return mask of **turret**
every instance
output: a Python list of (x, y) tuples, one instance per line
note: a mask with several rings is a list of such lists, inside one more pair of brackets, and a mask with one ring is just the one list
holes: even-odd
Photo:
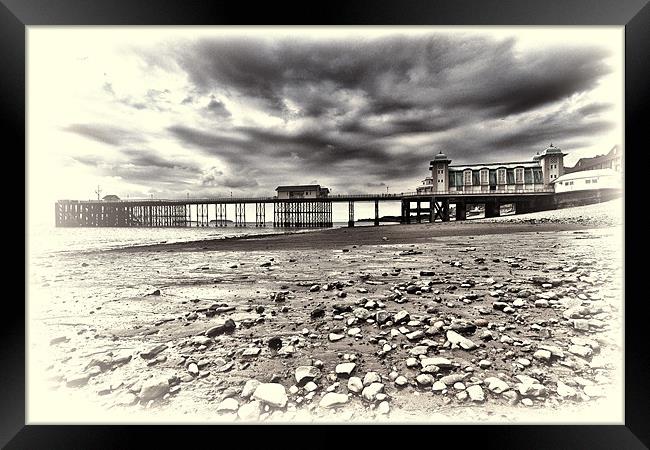
[(447, 156), (440, 151), (430, 163), (431, 177), (433, 181), (433, 192), (447, 192), (449, 184), (449, 174), (448, 167), (451, 161)]
[(552, 143), (541, 154), (535, 155), (534, 160), (539, 160), (542, 170), (543, 181), (544, 185), (549, 185), (556, 179), (564, 174), (563, 156), (567, 156), (558, 147), (554, 147)]

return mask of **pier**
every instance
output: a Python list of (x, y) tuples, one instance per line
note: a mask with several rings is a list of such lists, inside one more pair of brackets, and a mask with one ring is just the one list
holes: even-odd
[[(501, 205), (514, 204), (515, 213), (524, 213), (556, 208), (556, 195), (552, 190), (530, 192), (475, 194), (460, 194), (456, 193), (428, 195), (414, 193), (330, 195), (326, 197), (310, 199), (280, 199), (273, 197), (222, 198), (218, 197), (190, 199), (134, 199), (114, 201), (92, 200), (60, 200), (55, 203), (55, 226), (60, 227), (218, 227), (231, 225), (237, 227), (246, 226), (246, 205), (254, 204), (255, 208), (255, 220), (249, 225), (260, 227), (267, 226), (267, 209), (273, 227), (332, 227), (332, 203), (348, 203), (348, 225), (352, 227), (355, 223), (355, 204), (361, 202), (374, 202), (374, 226), (379, 225), (379, 205), (383, 202), (401, 202), (401, 222), (405, 224), (440, 221), (445, 222), (450, 220), (450, 205), (455, 207), (454, 220), (465, 220), (469, 209), (476, 205), (484, 205), (485, 217), (499, 216)], [(233, 221), (228, 220), (228, 209), (234, 213)]]

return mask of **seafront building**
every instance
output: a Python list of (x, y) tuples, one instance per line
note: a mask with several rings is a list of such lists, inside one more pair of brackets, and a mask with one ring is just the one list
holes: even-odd
[(569, 167), (565, 168), (565, 173), (571, 173), (581, 171), (604, 169), (611, 169), (616, 172), (623, 173), (622, 154), (618, 145), (615, 145), (607, 154), (588, 158), (580, 158), (577, 162), (574, 167)]
[(310, 199), (327, 197), (329, 194), (329, 189), (322, 187), (319, 185), (296, 185), (292, 186), (279, 186), (275, 189), (277, 192), (277, 199)]
[(458, 165), (451, 165), (451, 160), (440, 151), (430, 163), (431, 176), (426, 177), (420, 186), (416, 188), (418, 194), (486, 193), (534, 192), (553, 191), (553, 182), (564, 174), (564, 168), (563, 159), (566, 154), (552, 144), (541, 153), (536, 154), (531, 161), (500, 163), (489, 163)]

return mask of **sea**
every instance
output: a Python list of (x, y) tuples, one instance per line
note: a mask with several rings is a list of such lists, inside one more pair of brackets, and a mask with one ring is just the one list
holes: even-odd
[[(100, 227), (58, 228), (48, 224), (36, 224), (28, 229), (27, 250), (32, 257), (47, 256), (63, 253), (73, 253), (113, 249), (141, 245), (183, 242), (211, 239), (223, 239), (243, 236), (288, 233), (301, 233), (319, 231), (328, 228), (289, 228), (273, 227), (271, 222), (261, 227), (249, 222), (244, 226), (235, 227), (233, 223), (223, 227), (217, 227), (213, 225), (205, 227), (192, 226), (175, 228), (146, 228)], [(347, 222), (334, 222), (332, 228), (347, 227)], [(355, 226), (372, 226), (373, 222), (356, 222)], [(394, 225), (395, 223), (385, 222), (382, 226)]]

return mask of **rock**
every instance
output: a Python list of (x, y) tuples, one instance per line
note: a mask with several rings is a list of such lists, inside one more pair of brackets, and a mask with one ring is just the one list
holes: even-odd
[(470, 340), (451, 330), (448, 330), (446, 334), (447, 339), (452, 345), (452, 349), (455, 345), (467, 350), (471, 350), (477, 348), (477, 345)]
[(589, 321), (585, 319), (573, 319), (573, 326), (576, 330), (585, 331), (589, 331)]
[(419, 362), (416, 358), (408, 358), (406, 361), (406, 363), (407, 367), (411, 368), (418, 367), (420, 363)]
[(488, 360), (480, 360), (478, 363), (478, 364), (481, 369), (485, 369), (489, 368), (492, 364), (492, 362)]
[(367, 386), (373, 383), (381, 383), (382, 380), (380, 375), (376, 372), (368, 372), (364, 377), (363, 382), (363, 386)]
[(394, 381), (397, 386), (402, 387), (408, 384), (408, 381), (406, 377), (402, 376), (398, 376)]
[(257, 421), (259, 418), (261, 410), (261, 403), (257, 401), (254, 401), (249, 403), (242, 405), (238, 410), (237, 414), (240, 419), (244, 421)]
[(409, 352), (410, 354), (415, 356), (426, 355), (428, 351), (429, 347), (424, 345), (420, 345), (413, 347)]
[(378, 311), (375, 315), (375, 320), (379, 325), (383, 324), (387, 322), (391, 319), (391, 315), (388, 313), (384, 311)]
[(406, 334), (407, 339), (413, 341), (422, 339), (424, 336), (424, 332), (420, 330), (417, 330), (410, 333)]
[(418, 385), (426, 387), (432, 385), (435, 380), (433, 376), (429, 374), (421, 374), (416, 377), (416, 380), (418, 384)]
[(560, 381), (558, 381), (557, 384), (557, 394), (562, 397), (565, 398), (572, 398), (576, 396), (577, 395), (577, 391), (573, 388), (567, 385)]
[(330, 392), (325, 394), (321, 400), (320, 399), (319, 406), (322, 408), (332, 408), (346, 404), (348, 401), (348, 395)]
[(345, 338), (345, 335), (343, 334), (334, 333), (330, 333), (328, 337), (328, 338), (331, 342), (335, 342)]
[(494, 393), (499, 394), (506, 391), (510, 388), (507, 383), (501, 379), (496, 377), (487, 377), (484, 381), (487, 385), (487, 389)]
[(343, 376), (347, 376), (349, 377), (356, 367), (356, 363), (342, 363), (337, 365), (335, 369), (335, 373), (338, 375)]
[(449, 386), (462, 381), (466, 379), (470, 374), (468, 373), (464, 373), (462, 374), (452, 374), (445, 376), (443, 376), (440, 380), (440, 381)]
[(325, 309), (320, 307), (319, 308), (315, 308), (315, 309), (311, 311), (310, 315), (312, 319), (314, 319), (321, 318), (325, 316)]
[(452, 363), (449, 359), (439, 356), (428, 358), (423, 358), (420, 362), (422, 367), (432, 366), (436, 366), (440, 368), (449, 368), (454, 367)]
[(275, 336), (271, 338), (270, 338), (267, 344), (269, 348), (273, 349), (274, 350), (279, 350), (282, 346), (282, 340), (279, 336)]
[(227, 398), (224, 400), (218, 405), (216, 410), (219, 412), (231, 412), (238, 411), (239, 407), (239, 404), (237, 400), (233, 398)]
[(433, 271), (420, 271), (420, 276), (435, 276), (435, 272)]
[(546, 388), (542, 385), (538, 383), (531, 383), (533, 384), (525, 383), (518, 383), (517, 388), (518, 392), (523, 396), (528, 396), (537, 397), (546, 395)]
[(282, 347), (277, 354), (281, 356), (288, 356), (292, 355), (295, 351), (295, 347), (293, 345), (289, 345)]
[(552, 355), (553, 356), (559, 358), (564, 358), (565, 354), (563, 350), (556, 346), (555, 346), (543, 344), (537, 346), (540, 349), (549, 351)]
[(205, 336), (210, 337), (218, 336), (222, 334), (231, 333), (236, 329), (236, 324), (232, 319), (228, 319), (221, 322), (210, 328), (205, 332)]
[(581, 357), (586, 358), (591, 356), (593, 352), (591, 348), (587, 346), (571, 345), (568, 350), (571, 354), (577, 355)]
[(351, 336), (356, 336), (360, 334), (361, 333), (361, 329), (356, 327), (352, 328), (350, 328), (347, 332), (348, 335)]
[(432, 384), (432, 391), (435, 392), (441, 392), (447, 388), (447, 385), (444, 383), (440, 381), (437, 381)]
[(466, 391), (468, 394), (470, 399), (475, 402), (484, 402), (485, 400), (485, 395), (482, 389), (479, 385), (472, 385), (467, 388)]
[(160, 296), (161, 294), (161, 292), (158, 288), (151, 293), (147, 295), (154, 296)]
[(388, 402), (389, 401), (383, 401), (378, 405), (377, 409), (377, 413), (385, 415), (389, 413), (390, 411), (390, 406)]
[(401, 323), (406, 322), (410, 320), (410, 316), (408, 312), (404, 310), (400, 310), (394, 317), (393, 321), (397, 324)]
[(286, 406), (288, 399), (284, 386), (278, 383), (262, 383), (257, 386), (252, 396), (254, 400), (258, 400), (263, 403), (275, 407), (282, 408)]
[(309, 290), (311, 292), (318, 292), (320, 290), (320, 286), (316, 284), (314, 285), (312, 285)]
[(365, 308), (357, 308), (353, 310), (353, 315), (357, 318), (361, 320), (365, 320), (369, 318), (371, 316), (371, 312)]
[(261, 349), (259, 348), (253, 347), (255, 348), (248, 348), (243, 351), (242, 354), (243, 357), (254, 357), (259, 355), (261, 351)]
[(516, 360), (517, 363), (524, 367), (527, 367), (531, 365), (531, 361), (528, 359), (524, 358), (520, 358)]
[(312, 392), (318, 389), (318, 385), (312, 381), (308, 381), (310, 382), (307, 382), (304, 388), (307, 392)]
[(258, 381), (254, 379), (249, 379), (245, 384), (243, 388), (241, 393), (241, 397), (244, 398), (248, 399), (254, 393), (257, 388), (261, 383)]
[(199, 368), (197, 364), (193, 362), (189, 364), (187, 368), (189, 373), (194, 376), (197, 376), (199, 373)]
[(160, 344), (153, 347), (147, 351), (141, 353), (140, 356), (144, 359), (152, 359), (156, 357), (157, 355), (163, 351), (168, 348), (168, 346), (164, 344)]
[(90, 374), (85, 373), (87, 374), (74, 374), (69, 376), (65, 379), (67, 388), (68, 387), (78, 387), (82, 386), (86, 384), (90, 378)]
[(373, 382), (368, 386), (363, 389), (362, 393), (362, 397), (367, 401), (372, 402), (375, 400), (375, 396), (381, 392), (382, 392), (384, 388), (384, 384), (376, 382)]
[(522, 400), (521, 398), (521, 403), (524, 405), (529, 407), (534, 405), (534, 402), (529, 398), (523, 398)]
[(547, 350), (538, 350), (534, 352), (533, 357), (535, 359), (537, 359), (545, 362), (549, 362), (551, 358), (551, 354), (552, 353)]
[(302, 386), (308, 382), (313, 380), (317, 378), (321, 375), (321, 371), (317, 368), (313, 366), (299, 366), (295, 371), (295, 378), (298, 386)]
[(59, 336), (50, 340), (50, 345), (55, 345), (61, 343), (68, 342), (70, 339), (66, 336)]
[(140, 401), (146, 401), (150, 400), (155, 399), (164, 395), (169, 391), (169, 382), (167, 378), (160, 377), (158, 378), (154, 378), (143, 382), (142, 388), (139, 394)]

